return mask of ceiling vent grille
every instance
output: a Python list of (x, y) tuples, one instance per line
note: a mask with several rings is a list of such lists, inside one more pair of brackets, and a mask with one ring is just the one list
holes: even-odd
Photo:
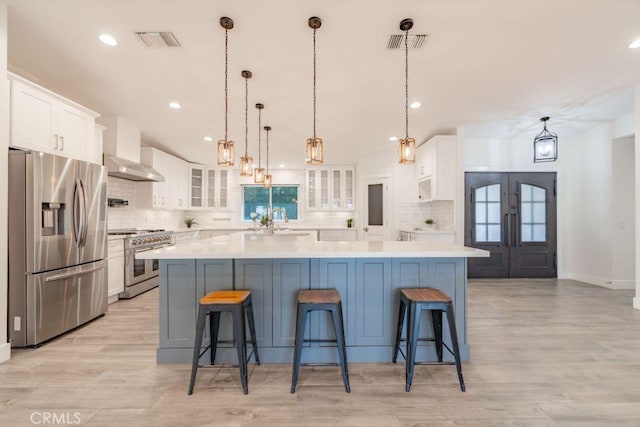
[(136, 34), (141, 41), (148, 47), (154, 48), (157, 47), (179, 47), (180, 43), (172, 32), (136, 32)]
[[(423, 47), (427, 37), (427, 35), (424, 34), (420, 35), (409, 35), (407, 40), (409, 49), (418, 49)], [(399, 49), (404, 48), (404, 34), (394, 34), (390, 36), (387, 47), (389, 49)]]

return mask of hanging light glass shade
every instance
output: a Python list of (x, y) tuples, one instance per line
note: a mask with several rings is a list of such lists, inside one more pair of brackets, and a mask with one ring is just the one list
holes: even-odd
[(405, 32), (404, 42), (405, 48), (405, 138), (399, 140), (399, 164), (411, 164), (415, 163), (415, 139), (409, 137), (409, 125), (408, 110), (409, 88), (408, 45), (409, 30), (414, 26), (412, 19), (408, 18), (402, 20), (400, 24), (400, 29)]
[(258, 163), (258, 167), (254, 169), (253, 173), (254, 177), (254, 183), (259, 184), (263, 184), (264, 182), (265, 169), (261, 167), (261, 129), (262, 131), (261, 124), (261, 112), (264, 108), (264, 104), (258, 103), (257, 102), (256, 107), (258, 110), (258, 158), (259, 162)]
[(322, 164), (323, 162), (323, 142), (322, 138), (316, 136), (316, 88), (317, 84), (316, 51), (316, 32), (318, 28), (320, 28), (322, 23), (320, 18), (316, 17), (311, 17), (308, 21), (309, 27), (313, 29), (313, 137), (307, 139), (306, 148), (306, 163), (311, 165)]
[(220, 24), (225, 30), (225, 111), (224, 113), (225, 129), (224, 139), (217, 142), (217, 159), (218, 165), (225, 166), (234, 166), (234, 142), (228, 139), (228, 31), (233, 28), (234, 24), (232, 19), (227, 17), (222, 17), (220, 20)]
[(240, 176), (249, 177), (253, 176), (253, 158), (248, 155), (248, 80), (252, 77), (252, 73), (248, 70), (244, 70), (241, 74), (244, 79), (245, 77), (245, 149), (244, 156), (240, 156)]
[(266, 171), (264, 176), (263, 185), (264, 188), (271, 188), (272, 186), (272, 176), (269, 172), (269, 132), (271, 131), (271, 127), (269, 126), (265, 126), (264, 129), (266, 132)]
[(544, 129), (534, 139), (534, 163), (556, 161), (558, 156), (558, 149), (557, 145), (558, 139), (557, 134), (548, 131), (546, 127), (546, 123), (550, 118), (546, 116), (540, 119), (544, 124)]

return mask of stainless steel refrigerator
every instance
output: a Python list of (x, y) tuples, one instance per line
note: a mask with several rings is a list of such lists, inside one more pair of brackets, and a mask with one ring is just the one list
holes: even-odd
[(35, 346), (107, 312), (106, 234), (106, 184), (107, 172), (103, 166), (43, 153), (9, 150), (9, 335), (13, 347)]

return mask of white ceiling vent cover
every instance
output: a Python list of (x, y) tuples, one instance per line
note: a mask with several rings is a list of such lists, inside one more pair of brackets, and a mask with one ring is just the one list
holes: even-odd
[(136, 32), (136, 34), (141, 41), (148, 47), (179, 47), (180, 43), (172, 32)]
[[(427, 37), (426, 33), (421, 35), (409, 35), (407, 40), (409, 49), (418, 49), (423, 47)], [(404, 49), (404, 34), (394, 34), (390, 36), (387, 47), (389, 49)]]

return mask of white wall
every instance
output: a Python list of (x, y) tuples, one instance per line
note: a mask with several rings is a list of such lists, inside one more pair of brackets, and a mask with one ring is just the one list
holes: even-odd
[(8, 196), (8, 157), (9, 135), (9, 85), (6, 77), (7, 69), (7, 6), (6, 1), (0, 0), (0, 363), (10, 358), (10, 345), (7, 341), (7, 320), (8, 310), (7, 306), (8, 286), (7, 282), (8, 272), (7, 236)]
[[(635, 161), (635, 212), (640, 213), (640, 147), (635, 146)], [(635, 87), (634, 106), (634, 111), (635, 135), (640, 135), (640, 85)], [(635, 264), (636, 293), (633, 302), (633, 307), (640, 310), (640, 257), (636, 257)], [(636, 215), (635, 220), (635, 227), (636, 232), (635, 237), (635, 247), (640, 249), (640, 215)], [(640, 136), (635, 139), (636, 144), (640, 143)]]
[(612, 144), (613, 168), (612, 186), (613, 190), (612, 211), (612, 234), (613, 278), (612, 287), (617, 288), (635, 289), (635, 185), (634, 169), (635, 155), (634, 151), (635, 138), (633, 136), (615, 139)]

